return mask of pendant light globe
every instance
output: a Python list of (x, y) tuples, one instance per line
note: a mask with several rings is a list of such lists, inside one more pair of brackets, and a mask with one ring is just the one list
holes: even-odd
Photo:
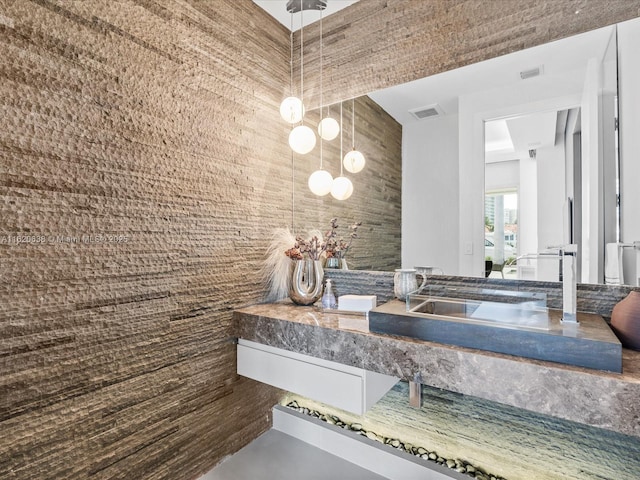
[(346, 200), (352, 195), (353, 191), (353, 184), (347, 177), (341, 176), (334, 179), (331, 190), (331, 194), (335, 199), (340, 200)]
[(283, 100), (280, 106), (280, 114), (283, 119), (290, 124), (294, 124), (298, 123), (302, 120), (304, 113), (304, 107), (302, 101), (298, 98), (293, 96), (289, 96)]
[(311, 174), (308, 180), (308, 185), (312, 193), (319, 196), (324, 196), (331, 192), (334, 181), (332, 176), (327, 170), (319, 169)]
[(303, 125), (298, 125), (290, 132), (289, 139), (289, 144), (293, 151), (299, 154), (306, 154), (312, 151), (316, 144), (316, 135), (310, 127)]
[(348, 152), (345, 156), (343, 160), (343, 164), (346, 170), (352, 173), (357, 173), (363, 170), (366, 162), (363, 154), (357, 150), (353, 149), (352, 151)]
[(318, 132), (321, 138), (328, 141), (332, 140), (336, 138), (340, 131), (340, 127), (337, 121), (331, 117), (324, 117), (318, 125)]

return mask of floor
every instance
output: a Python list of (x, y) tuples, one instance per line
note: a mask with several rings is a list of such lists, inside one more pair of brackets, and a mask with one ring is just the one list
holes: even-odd
[(225, 460), (198, 480), (324, 480), (329, 479), (352, 480), (387, 480), (387, 477), (381, 476), (277, 430), (271, 429), (234, 455)]

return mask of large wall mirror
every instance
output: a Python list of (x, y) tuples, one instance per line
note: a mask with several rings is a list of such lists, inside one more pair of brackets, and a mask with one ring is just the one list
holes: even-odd
[[(638, 208), (636, 189), (625, 187), (638, 172), (630, 155), (618, 155), (616, 126), (618, 83), (627, 85), (619, 97), (621, 112), (630, 129), (637, 120), (637, 80), (640, 76), (638, 62), (629, 67), (640, 31), (639, 18), (616, 26), (611, 26), (369, 94), (370, 97), (402, 125), (402, 266), (435, 266), (448, 274), (546, 280), (558, 280), (557, 246), (569, 243), (579, 244), (580, 278), (583, 283), (604, 283), (607, 244), (619, 243), (629, 245), (640, 239), (640, 216), (632, 212)], [(625, 284), (636, 284), (640, 271), (636, 266), (636, 250), (620, 246), (619, 250)], [(622, 51), (627, 56), (624, 82), (617, 76)], [(492, 273), (485, 270), (488, 258), (497, 266)], [(634, 141), (630, 134), (621, 140), (631, 145)]]

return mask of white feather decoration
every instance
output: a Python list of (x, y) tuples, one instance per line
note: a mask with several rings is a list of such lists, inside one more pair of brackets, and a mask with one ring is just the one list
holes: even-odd
[(268, 287), (267, 301), (276, 301), (288, 297), (291, 278), (291, 271), (292, 261), (284, 252), (293, 247), (295, 243), (295, 237), (288, 228), (278, 228), (274, 232), (266, 253), (265, 261), (262, 270), (262, 276)]

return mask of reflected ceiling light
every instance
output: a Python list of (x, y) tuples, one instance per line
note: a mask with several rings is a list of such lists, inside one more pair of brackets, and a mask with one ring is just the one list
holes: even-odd
[(366, 162), (364, 155), (360, 152), (354, 149), (346, 154), (343, 161), (346, 170), (352, 173), (357, 173), (363, 170)]
[(340, 127), (335, 119), (331, 118), (329, 108), (327, 108), (328, 116), (322, 119), (323, 95), (323, 39), (322, 18), (322, 14), (321, 12), (320, 21), (320, 108), (321, 120), (318, 125), (318, 134), (324, 139), (329, 141), (335, 139), (339, 133)]
[[(331, 195), (338, 200), (346, 200), (352, 195), (353, 191), (353, 185), (351, 181), (343, 175), (342, 161), (341, 163), (341, 171), (340, 176), (334, 179), (333, 180), (331, 191)], [(342, 139), (342, 102), (340, 108), (340, 159), (342, 159), (343, 148)]]
[(318, 132), (320, 136), (324, 139), (329, 141), (335, 139), (338, 135), (340, 130), (339, 123), (333, 117), (327, 116), (321, 120), (318, 126)]
[(282, 118), (290, 124), (294, 124), (299, 122), (302, 120), (304, 113), (304, 107), (301, 100), (298, 98), (293, 96), (289, 96), (283, 100), (280, 106), (280, 114)]
[(355, 148), (355, 101), (356, 100), (352, 99), (352, 150), (345, 155), (343, 160), (344, 168), (348, 171), (352, 173), (357, 173), (363, 170), (366, 162), (364, 155)]
[(339, 133), (340, 127), (337, 121), (330, 117), (329, 107), (327, 108), (328, 116), (322, 119), (323, 97), (323, 33), (322, 10), (320, 12), (320, 92), (320, 110), (321, 120), (318, 125), (318, 132), (321, 138), (328, 141), (335, 139)]
[(341, 176), (334, 179), (331, 190), (331, 194), (335, 199), (340, 200), (346, 200), (352, 195), (353, 191), (353, 184), (347, 177)]

